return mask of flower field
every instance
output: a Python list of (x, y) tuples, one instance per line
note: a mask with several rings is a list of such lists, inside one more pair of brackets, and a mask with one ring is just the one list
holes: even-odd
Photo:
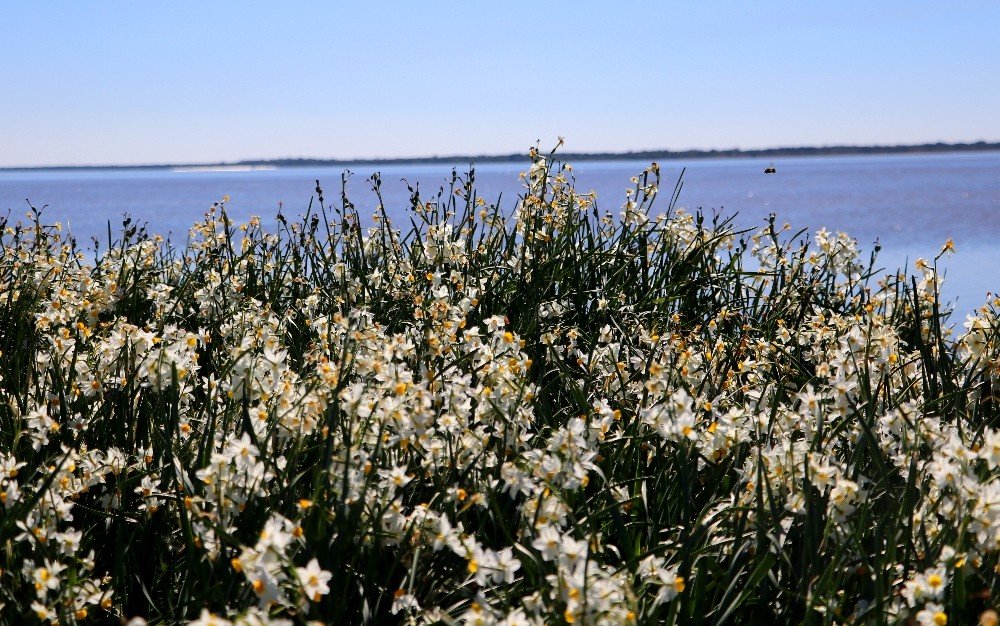
[(392, 223), (381, 203), (381, 179), (369, 179), (380, 206), (374, 220), (360, 214), (345, 192), (326, 199), (322, 189), (300, 218), (278, 217), (277, 228), (231, 223), (221, 202), (177, 246), (127, 222), (98, 252), (84, 252), (53, 223), (3, 221), (0, 285), (0, 622), (61, 624), (180, 623), (227, 625), (319, 623), (527, 625), (556, 624), (998, 624), (993, 609), (1000, 568), (1000, 340), (999, 303), (988, 303), (963, 324), (950, 320), (934, 261), (918, 260), (911, 273), (884, 270), (845, 233), (795, 232), (772, 219), (757, 231), (739, 231), (729, 219), (679, 209), (680, 184), (655, 204), (661, 173), (655, 163), (631, 180), (624, 203), (575, 190), (571, 167), (535, 152), (513, 213), (476, 195), (474, 173), (458, 174), (431, 196), (413, 188), (406, 224)]

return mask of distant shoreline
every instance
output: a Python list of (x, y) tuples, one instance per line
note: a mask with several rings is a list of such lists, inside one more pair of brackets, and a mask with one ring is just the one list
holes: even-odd
[[(1000, 151), (1000, 142), (979, 141), (972, 143), (930, 143), (910, 145), (870, 146), (809, 146), (743, 150), (739, 149), (713, 150), (685, 150), (681, 151), (659, 150), (588, 153), (558, 153), (559, 160), (570, 162), (626, 160), (643, 160), (647, 161), (689, 159), (830, 156), (953, 153)], [(41, 171), (142, 170), (210, 171), (214, 170), (237, 171), (284, 168), (337, 166), (450, 164), (523, 162), (528, 158), (524, 152), (500, 155), (466, 155), (357, 159), (288, 158), (278, 159), (245, 160), (233, 162), (126, 165), (42, 166), (0, 167), (0, 172)]]

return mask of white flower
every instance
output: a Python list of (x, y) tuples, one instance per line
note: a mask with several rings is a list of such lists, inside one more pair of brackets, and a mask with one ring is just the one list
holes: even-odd
[(499, 573), (499, 579), (508, 584), (513, 583), (515, 578), (514, 573), (519, 569), (521, 564), (519, 560), (513, 557), (512, 548), (506, 547), (497, 552), (497, 561), (496, 566)]
[(264, 528), (259, 535), (258, 550), (262, 552), (270, 548), (278, 552), (283, 552), (286, 546), (290, 544), (293, 539), (293, 535), (287, 530), (287, 520), (278, 516), (274, 516), (267, 521)]
[(498, 626), (530, 626), (530, 623), (523, 609), (518, 608), (513, 610), (502, 620), (498, 624)]
[(416, 610), (420, 608), (416, 599), (413, 595), (408, 593), (403, 589), (398, 589), (394, 595), (394, 600), (391, 609), (391, 613), (395, 615), (402, 611), (407, 611)]
[(35, 569), (33, 575), (35, 586), (39, 596), (42, 597), (50, 590), (55, 590), (59, 588), (60, 584), (59, 573), (66, 567), (59, 563), (46, 560), (44, 566)]
[(317, 559), (313, 558), (304, 568), (300, 567), (296, 568), (296, 573), (300, 583), (306, 596), (314, 602), (318, 602), (321, 596), (327, 594), (330, 590), (328, 584), (332, 577), (332, 573), (322, 569), (319, 565)]
[(39, 620), (47, 620), (54, 616), (54, 613), (49, 610), (46, 606), (38, 602), (33, 602), (31, 606), (32, 610), (35, 614)]
[(188, 623), (188, 626), (231, 626), (231, 622), (225, 619), (216, 616), (208, 611), (207, 609), (203, 608), (198, 619)]
[(265, 608), (275, 604), (283, 603), (285, 599), (280, 586), (278, 578), (273, 574), (262, 567), (259, 567), (247, 575), (248, 580), (250, 581), (255, 594), (258, 596), (258, 607)]
[(923, 610), (919, 611), (916, 616), (918, 623), (922, 626), (945, 626), (948, 621), (947, 615), (944, 611), (944, 607), (940, 604), (928, 603)]
[(553, 527), (548, 525), (541, 528), (532, 544), (532, 546), (541, 552), (542, 558), (547, 561), (555, 560), (559, 556), (562, 538), (559, 532)]
[(575, 570), (578, 565), (586, 560), (588, 552), (587, 542), (576, 540), (569, 536), (567, 536), (562, 539), (559, 558), (559, 562), (561, 566), (570, 571)]
[(406, 485), (413, 478), (407, 475), (405, 466), (397, 466), (391, 470), (382, 474), (388, 479), (394, 487), (401, 487)]
[(679, 567), (675, 566), (670, 568), (661, 569), (656, 572), (661, 585), (653, 604), (659, 605), (664, 602), (671, 600), (684, 591), (686, 584), (685, 579), (677, 574)]

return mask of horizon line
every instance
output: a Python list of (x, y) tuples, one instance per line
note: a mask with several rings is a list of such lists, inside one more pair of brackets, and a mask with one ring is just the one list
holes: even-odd
[[(878, 154), (909, 154), (943, 152), (975, 152), (1000, 150), (1000, 141), (979, 140), (975, 142), (934, 142), (915, 144), (897, 144), (796, 146), (752, 149), (731, 148), (727, 149), (699, 149), (677, 150), (662, 149), (613, 152), (573, 152), (557, 153), (555, 149), (550, 154), (563, 161), (582, 161), (702, 158), (733, 158), (855, 155)], [(507, 153), (502, 154), (353, 158), (292, 157), (230, 161), (187, 163), (9, 166), (0, 167), (0, 172), (32, 171), (149, 170), (192, 168), (313, 167), (321, 166), (382, 165), (515, 162), (530, 159), (529, 153)]]

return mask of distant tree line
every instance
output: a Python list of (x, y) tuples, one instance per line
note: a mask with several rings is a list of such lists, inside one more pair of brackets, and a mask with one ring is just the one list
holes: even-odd
[[(567, 161), (635, 160), (662, 160), (700, 158), (765, 157), (890, 154), (995, 151), (1000, 150), (1000, 142), (979, 141), (974, 143), (931, 143), (912, 145), (861, 146), (811, 146), (758, 149), (690, 150), (673, 151), (669, 150), (656, 150), (617, 152), (575, 153), (560, 153), (560, 158)], [(486, 163), (501, 162), (519, 162), (525, 159), (523, 152), (503, 155), (466, 155), (365, 159), (318, 159), (296, 158), (239, 161), (236, 165), (289, 167), (296, 166), (351, 165), (360, 163), (391, 164), (424, 164), (466, 162)]]
[[(979, 141), (972, 143), (929, 143), (910, 145), (884, 145), (862, 146), (851, 145), (831, 146), (808, 146), (759, 149), (687, 150), (656, 150), (617, 152), (577, 153), (560, 153), (560, 158), (567, 161), (637, 160), (646, 161), (691, 159), (750, 157), (784, 157), (840, 155), (868, 155), (1000, 151), (1000, 142)], [(419, 164), (522, 162), (525, 158), (524, 152), (500, 155), (462, 155), (390, 158), (355, 159), (289, 158), (247, 160), (219, 163), (92, 166), (24, 167), (0, 168), (0, 172), (37, 169), (58, 170), (115, 169), (138, 169), (149, 170), (182, 167), (215, 167), (238, 166), (284, 167), (350, 166), (363, 164), (386, 165)]]

